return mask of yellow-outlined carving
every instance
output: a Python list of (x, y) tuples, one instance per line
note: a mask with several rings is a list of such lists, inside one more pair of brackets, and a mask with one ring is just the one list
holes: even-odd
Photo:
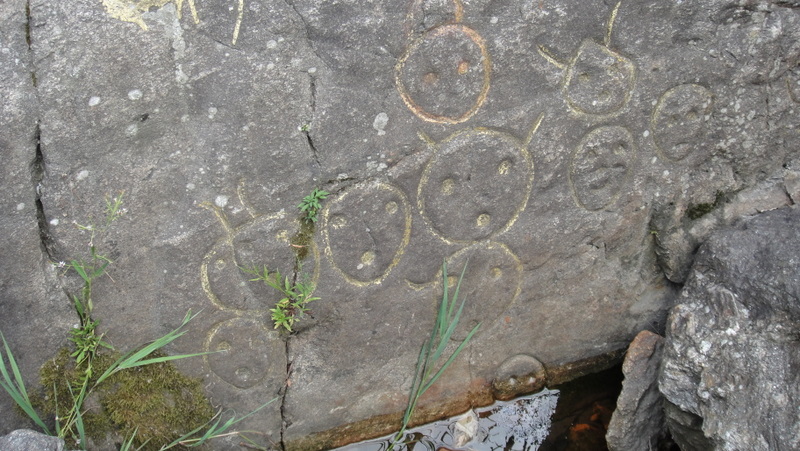
[[(245, 208), (252, 218), (237, 227), (233, 227), (223, 209), (209, 202), (204, 202), (199, 205), (213, 212), (224, 229), (224, 234), (205, 255), (201, 264), (200, 273), (202, 288), (209, 300), (218, 308), (223, 311), (231, 311), (238, 314), (249, 313), (264, 313), (268, 311), (270, 306), (265, 301), (263, 309), (242, 309), (231, 306), (222, 301), (212, 289), (209, 274), (209, 267), (218, 255), (227, 253), (231, 256), (235, 271), (239, 271), (240, 262), (236, 261), (235, 244), (235, 237), (248, 229), (266, 222), (284, 220), (287, 215), (282, 211), (277, 213), (261, 215), (256, 214), (245, 200), (241, 182), (237, 188), (237, 192)], [(312, 240), (307, 244), (314, 262), (312, 273), (311, 282), (315, 287), (319, 278), (320, 264), (320, 255), (316, 243)], [(291, 246), (288, 231), (284, 240), (287, 247)], [(252, 264), (257, 262), (242, 262), (246, 264)]]
[[(476, 319), (485, 322), (483, 328), (489, 327), (489, 322), (496, 320), (518, 299), (521, 293), (524, 267), (522, 261), (506, 244), (495, 241), (485, 241), (466, 246), (447, 257), (448, 275), (448, 285), (450, 289), (454, 289), (463, 266), (456, 263), (461, 259), (469, 259), (467, 272), (476, 265), (472, 254), (484, 251), (498, 252), (509, 257), (514, 270), (514, 284), (511, 298), (504, 301), (500, 310), (495, 317), (484, 311), (480, 318), (473, 318), (463, 317), (462, 322)], [(409, 287), (418, 291), (426, 288), (434, 289), (442, 286), (442, 269), (439, 268), (429, 283), (418, 284), (405, 280)], [(469, 305), (482, 301), (466, 294), (465, 313), (469, 311)], [(465, 275), (465, 280), (462, 284), (462, 290), (467, 291), (480, 289), (473, 285), (468, 284)], [(478, 287), (491, 283), (492, 274), (487, 277), (480, 277)], [(463, 336), (470, 327), (466, 327), (456, 334), (455, 339)]]
[[(658, 122), (663, 116), (663, 111), (667, 102), (674, 96), (679, 94), (683, 91), (688, 91), (687, 95), (692, 102), (699, 101), (703, 103), (697, 106), (702, 107), (702, 111), (693, 113), (704, 117), (710, 115), (714, 105), (714, 94), (707, 88), (701, 85), (689, 83), (675, 86), (663, 93), (657, 102), (650, 119), (650, 131), (653, 136), (653, 140), (658, 154), (664, 161), (676, 162), (680, 161), (687, 157), (690, 153), (676, 157), (670, 156), (669, 149), (664, 149), (664, 144), (661, 139), (661, 127)], [(690, 139), (693, 136), (682, 136), (682, 138)], [(698, 117), (697, 119), (705, 121), (705, 119)]]
[[(459, 131), (451, 135), (440, 142), (436, 143), (424, 134), (419, 133), (421, 139), (434, 149), (434, 154), (425, 167), (421, 176), (417, 191), (417, 203), (418, 211), (430, 228), (432, 233), (446, 243), (451, 244), (473, 244), (481, 241), (490, 240), (495, 236), (503, 233), (512, 227), (526, 207), (532, 191), (535, 170), (532, 157), (527, 149), (544, 118), (544, 114), (540, 114), (534, 122), (523, 140), (510, 134), (482, 127), (470, 128)], [(465, 240), (446, 236), (433, 222), (426, 212), (423, 190), (428, 183), (434, 164), (442, 146), (455, 139), (465, 135), (470, 136), (482, 134), (495, 137), (505, 141), (510, 141), (523, 157), (530, 174), (526, 181), (525, 194), (508, 220), (499, 228), (480, 240)], [(498, 170), (502, 170), (502, 162)]]
[[(424, 17), (424, 12), (422, 8), (422, 4), (424, 0), (412, 0), (407, 12), (405, 22), (405, 29), (406, 39), (408, 39), (414, 34), (412, 28), (414, 23), (416, 22), (415, 15), (419, 10)], [(463, 4), (461, 0), (451, 0), (453, 4), (453, 12), (454, 20), (444, 23), (460, 23), (463, 18)]]
[(391, 261), (380, 276), (366, 281), (357, 279), (346, 272), (338, 266), (333, 256), (333, 252), (331, 246), (330, 231), (330, 227), (339, 227), (331, 223), (330, 216), (331, 207), (332, 208), (352, 194), (353, 190), (363, 189), (367, 189), (368, 186), (363, 185), (352, 188), (331, 201), (327, 203), (321, 214), (323, 227), (323, 238), (325, 242), (325, 253), (332, 267), (350, 284), (361, 287), (382, 283), (392, 270), (400, 261), (410, 240), (412, 215), (411, 217), (411, 205), (406, 196), (399, 188), (384, 182), (373, 182), (376, 189), (388, 191), (392, 195), (399, 197), (401, 201), (401, 206), (395, 205), (394, 208), (402, 207), (402, 212), (404, 223), (403, 235)]
[[(557, 68), (565, 72), (561, 82), (561, 91), (567, 105), (575, 114), (603, 118), (613, 117), (619, 114), (629, 102), (635, 87), (637, 77), (636, 67), (630, 59), (611, 49), (610, 46), (613, 29), (622, 1), (619, 1), (613, 8), (606, 25), (606, 29), (602, 45), (589, 38), (583, 41), (572, 58), (566, 62), (555, 56), (552, 51), (541, 45), (537, 47), (539, 54)], [(609, 57), (616, 61), (611, 65), (627, 82), (623, 96), (615, 103), (604, 107), (598, 111), (591, 111), (572, 97), (570, 87), (576, 79), (580, 83), (583, 77), (591, 77), (587, 74), (576, 74), (576, 70), (583, 60), (585, 55), (594, 53)], [(599, 93), (609, 97), (613, 94), (606, 91)]]
[[(624, 186), (628, 183), (633, 173), (633, 167), (638, 152), (632, 135), (627, 128), (620, 126), (600, 126), (588, 132), (581, 140), (571, 155), (568, 176), (568, 181), (571, 193), (576, 205), (589, 211), (595, 211), (600, 210), (608, 206), (617, 201), (621, 194)], [(615, 133), (621, 133), (625, 142), (629, 143), (631, 156), (630, 154), (625, 160), (627, 162), (626, 171), (623, 179), (619, 181), (619, 186), (606, 202), (598, 206), (588, 205), (582, 200), (574, 179), (576, 170), (576, 161), (578, 160), (579, 154), (586, 146), (589, 141), (596, 135), (608, 131)], [(625, 157), (623, 154), (618, 156)]]
[[(182, 19), (182, 13), (184, 0), (101, 0), (108, 15), (118, 20), (136, 24), (146, 31), (149, 29), (142, 17), (143, 13), (147, 12), (152, 8), (159, 9), (169, 3), (174, 2), (178, 19)], [(232, 35), (231, 45), (236, 45), (240, 31), (244, 13), (244, 0), (238, 0), (238, 8), (236, 21)], [(189, 9), (195, 24), (200, 24), (200, 19), (195, 4), (195, 0), (188, 0)]]

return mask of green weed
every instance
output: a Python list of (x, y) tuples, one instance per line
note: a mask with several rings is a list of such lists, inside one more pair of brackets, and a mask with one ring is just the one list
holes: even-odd
[(462, 300), (457, 310), (455, 308), (462, 280), (466, 270), (466, 263), (456, 285), (452, 298), (449, 297), (448, 277), (446, 262), (443, 262), (442, 268), (443, 280), (443, 294), (433, 329), (429, 339), (422, 346), (417, 363), (407, 406), (402, 421), (400, 430), (395, 434), (387, 451), (391, 451), (404, 438), (405, 432), (411, 420), (418, 401), (423, 394), (432, 386), (456, 358), (480, 327), (480, 323), (475, 326), (441, 366), (436, 365), (443, 355), (449, 341), (458, 324), (466, 300)]
[(256, 276), (249, 281), (259, 281), (279, 291), (283, 296), (276, 304), (274, 308), (270, 310), (275, 330), (282, 327), (289, 332), (293, 332), (293, 327), (296, 322), (309, 311), (307, 304), (320, 298), (312, 296), (314, 285), (307, 282), (292, 281), (288, 276), (283, 277), (278, 270), (270, 274), (266, 266), (261, 269), (252, 265), (251, 267), (239, 267), (243, 272)]
[(298, 209), (304, 214), (303, 218), (305, 222), (309, 222), (316, 223), (318, 219), (317, 217), (318, 211), (321, 207), (321, 203), (320, 201), (325, 199), (331, 194), (326, 191), (315, 188), (312, 193), (305, 197), (298, 206)]
[[(181, 376), (170, 361), (208, 354), (208, 352), (167, 356), (159, 351), (186, 333), (185, 326), (198, 315), (187, 312), (180, 326), (161, 337), (121, 356), (97, 331), (100, 322), (93, 318), (92, 285), (104, 275), (112, 261), (96, 249), (95, 240), (126, 212), (121, 192), (117, 197), (105, 198), (105, 216), (100, 224), (76, 225), (80, 230), (89, 232), (89, 257), (55, 264), (66, 272), (76, 271), (84, 285), (71, 299), (79, 320), (79, 325), (68, 333), (73, 351), (65, 349), (42, 367), (41, 375), (44, 395), (29, 397), (17, 362), (4, 336), (0, 331), (3, 346), (0, 352), (0, 386), (20, 408), (44, 433), (71, 439), (76, 446), (86, 450), (88, 432), (107, 434), (113, 427), (127, 436), (122, 445), (126, 450), (138, 443), (140, 449), (166, 449), (178, 446), (189, 447), (201, 445), (212, 438), (239, 433), (227, 431), (234, 425), (274, 401), (269, 401), (254, 411), (238, 419), (234, 416), (222, 424), (220, 412), (213, 416), (200, 382)], [(54, 435), (36, 408), (55, 417)], [(195, 427), (191, 431), (177, 438), (176, 430), (180, 427)], [(96, 406), (98, 398), (101, 409)]]

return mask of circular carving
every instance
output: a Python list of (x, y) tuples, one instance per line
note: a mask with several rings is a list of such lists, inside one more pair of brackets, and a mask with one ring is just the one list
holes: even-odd
[(704, 143), (707, 133), (707, 122), (713, 108), (714, 101), (713, 94), (705, 87), (694, 84), (683, 84), (675, 87), (665, 92), (658, 101), (654, 110), (651, 121), (651, 129), (653, 133), (653, 138), (660, 156), (665, 159), (674, 162), (679, 161), (692, 154), (700, 154), (709, 146)]
[(612, 114), (619, 111), (627, 104), (634, 89), (635, 81), (635, 67), (631, 60), (610, 49), (591, 40), (584, 40), (567, 69), (564, 81), (563, 92), (568, 104), (573, 110), (587, 114), (600, 115)]
[(528, 152), (517, 139), (507, 134), (483, 129), (469, 129), (457, 133), (438, 144), (436, 152), (425, 168), (418, 189), (418, 200), (420, 212), (439, 236), (450, 242), (473, 242), (486, 239), (509, 228), (526, 205), (532, 188), (533, 164)]
[(619, 126), (603, 126), (590, 131), (582, 140), (572, 155), (569, 174), (569, 181), (575, 201), (580, 206), (589, 210), (598, 210), (610, 204), (616, 200), (632, 172), (632, 167), (636, 154), (633, 138), (628, 130)]
[(398, 189), (390, 185), (382, 183), (355, 186), (328, 203), (323, 213), (324, 223), (323, 231), (326, 244), (326, 254), (333, 265), (348, 282), (357, 285), (366, 285), (381, 282), (399, 261), (409, 241), (411, 226), (411, 208), (406, 196)]
[[(486, 242), (473, 245), (459, 251), (447, 258), (449, 294), (453, 294), (461, 272), (467, 263), (467, 268), (459, 290), (458, 306), (463, 299), (465, 303), (459, 325), (453, 336), (456, 341), (465, 338), (468, 332), (480, 321), (483, 328), (489, 327), (490, 323), (500, 317), (520, 294), (522, 278), (522, 264), (519, 259), (505, 244), (494, 242)], [(441, 270), (436, 278), (441, 281)]]
[(204, 356), (211, 370), (223, 380), (238, 388), (245, 389), (255, 386), (269, 374), (277, 374), (285, 370), (284, 345), (277, 332), (267, 329), (261, 321), (247, 318), (234, 318), (218, 324), (209, 332), (206, 342), (206, 351), (213, 352)]
[(546, 384), (546, 371), (544, 365), (536, 358), (526, 354), (518, 354), (508, 358), (496, 369), (494, 379), (492, 382), (493, 391), (496, 399), (503, 400), (511, 399), (522, 394), (535, 392), (541, 389)]
[[(243, 272), (241, 268), (255, 266), (259, 268), (267, 267), (270, 272), (278, 270), (285, 275), (291, 275), (296, 258), (295, 250), (290, 246), (289, 237), (297, 226), (295, 222), (277, 214), (256, 217), (236, 229), (231, 230), (205, 255), (201, 268), (201, 277), (204, 290), (211, 301), (220, 309), (254, 313), (266, 311), (280, 299), (280, 293), (264, 284), (248, 281), (254, 277)], [(319, 268), (319, 257), (317, 248), (313, 242), (308, 242), (310, 253), (313, 257), (313, 280), (317, 280)]]
[(491, 62), (484, 40), (476, 31), (462, 24), (445, 24), (429, 30), (412, 43), (397, 63), (395, 74), (397, 88), (404, 102), (411, 111), (423, 120), (433, 122), (453, 124), (464, 122), (476, 113), (485, 100), (490, 87)]

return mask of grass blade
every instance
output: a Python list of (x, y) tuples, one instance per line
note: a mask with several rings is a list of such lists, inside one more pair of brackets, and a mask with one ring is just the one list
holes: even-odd
[(213, 425), (209, 427), (200, 437), (194, 438), (190, 438), (212, 422), (214, 417), (205, 424), (187, 433), (165, 446), (161, 448), (162, 451), (179, 445), (189, 447), (194, 447), (203, 445), (208, 440), (226, 435), (237, 434), (238, 432), (227, 433), (226, 431), (236, 424), (255, 414), (281, 397), (279, 395), (263, 404), (249, 413), (237, 419), (235, 415), (229, 419), (221, 426), (219, 426), (222, 419), (221, 415), (221, 411), (215, 416), (216, 420)]
[[(29, 418), (47, 434), (51, 435), (48, 429), (33, 407), (29, 399), (19, 368), (7, 342), (1, 331), (0, 338), (2, 338), (4, 351), (0, 353), (0, 373), (3, 379), (0, 383), (0, 386), (10, 395), (12, 399), (25, 413)], [(11, 368), (11, 373), (14, 376), (13, 381), (6, 366), (6, 360)]]
[(99, 377), (95, 383), (96, 386), (115, 373), (122, 370), (139, 366), (166, 361), (203, 355), (208, 353), (188, 354), (162, 357), (150, 359), (144, 359), (153, 352), (169, 344), (187, 332), (181, 330), (186, 324), (199, 314), (199, 312), (193, 315), (190, 310), (186, 315), (180, 326), (137, 351), (131, 352), (121, 357), (115, 362)]

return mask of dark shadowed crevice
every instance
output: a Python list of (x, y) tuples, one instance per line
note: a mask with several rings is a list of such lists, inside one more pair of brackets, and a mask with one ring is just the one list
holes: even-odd
[(280, 409), (281, 419), (280, 442), (280, 447), (282, 451), (286, 451), (285, 438), (286, 430), (290, 424), (287, 419), (285, 409), (286, 411), (286, 399), (290, 386), (290, 382), (292, 374), (292, 363), (289, 356), (289, 346), (290, 336), (285, 340), (286, 372), (286, 377), (281, 396), (281, 404)]
[(49, 230), (49, 224), (47, 220), (41, 198), (42, 190), (42, 183), (46, 171), (45, 166), (45, 161), (41, 146), (41, 132), (39, 123), (37, 122), (34, 138), (35, 146), (35, 153), (33, 161), (31, 163), (31, 178), (35, 194), (35, 203), (41, 250), (49, 260), (53, 260), (53, 255), (54, 241)]
[(313, 74), (309, 74), (310, 92), (310, 102), (311, 118), (306, 125), (303, 126), (301, 130), (305, 136), (308, 146), (312, 153), (318, 169), (322, 167), (320, 162), (319, 154), (311, 134), (311, 127), (310, 123), (312, 122), (315, 115), (316, 105), (316, 79)]

